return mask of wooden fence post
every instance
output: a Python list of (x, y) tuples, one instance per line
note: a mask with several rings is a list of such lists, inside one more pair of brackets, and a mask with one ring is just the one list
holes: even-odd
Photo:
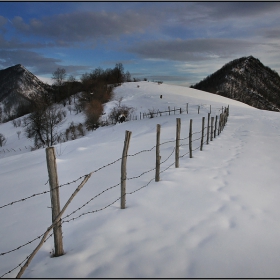
[(219, 117), (218, 128), (218, 136), (220, 134), (221, 130), (221, 113)]
[(125, 133), (125, 137), (123, 151), (121, 165), (121, 209), (125, 209), (126, 205), (126, 170), (127, 156), (129, 145), (130, 140), (132, 132), (130, 131), (126, 131)]
[(189, 134), (189, 157), (192, 158), (192, 119), (190, 119)]
[(205, 117), (202, 117), (202, 131), (201, 140), (200, 151), (204, 150), (203, 149), (204, 134), (204, 127), (205, 121)]
[(214, 117), (211, 117), (211, 136), (210, 140), (213, 141), (213, 127), (214, 121)]
[(225, 126), (227, 122), (227, 109), (226, 107), (225, 114)]
[(169, 114), (170, 116), (170, 106), (168, 106)]
[(223, 112), (220, 116), (221, 123), (220, 134), (222, 132), (223, 128)]
[[(55, 151), (55, 147), (49, 147), (47, 148), (46, 149), (46, 156), (48, 173), (49, 177), (50, 195), (51, 199), (52, 219), (52, 223), (55, 221), (60, 212), (59, 186), (57, 170)], [(54, 242), (54, 249), (55, 247), (54, 256), (56, 257), (60, 256), (64, 254), (63, 248), (62, 235), (62, 229), (61, 220), (59, 220), (59, 222), (55, 224), (53, 228)]]
[(210, 106), (210, 115), (211, 113), (211, 104)]
[(178, 168), (179, 166), (179, 154), (180, 138), (181, 124), (181, 120), (180, 118), (176, 118), (176, 140), (175, 157), (175, 168)]
[(160, 131), (161, 127), (160, 124), (157, 124), (156, 139), (156, 166), (155, 177), (155, 181), (158, 182), (160, 181), (160, 158), (161, 160), (160, 153)]
[(216, 114), (215, 121), (215, 125), (214, 134), (214, 138), (216, 138), (217, 130), (217, 120), (218, 116)]
[(208, 113), (208, 117), (207, 126), (207, 144), (209, 144), (209, 129), (210, 117), (210, 113)]
[(199, 104), (198, 107), (198, 113), (199, 115), (200, 108)]
[(186, 109), (188, 115), (188, 104), (187, 102)]

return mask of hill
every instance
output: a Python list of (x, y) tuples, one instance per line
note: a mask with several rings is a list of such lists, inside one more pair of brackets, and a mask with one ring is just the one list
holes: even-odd
[(240, 101), (257, 108), (274, 111), (280, 111), (280, 78), (277, 72), (272, 70), (268, 67), (263, 65), (260, 61), (252, 56), (247, 57), (243, 57), (232, 61), (223, 66), (223, 67), (200, 82), (190, 87), (197, 89), (220, 95)]
[[(52, 259), (53, 237), (48, 238), (22, 276), (28, 278), (228, 278), (276, 278), (280, 275), (279, 260), (280, 211), (279, 168), (280, 152), (278, 148), (280, 137), (279, 113), (255, 109), (243, 103), (217, 95), (189, 88), (148, 82), (126, 83), (115, 89), (115, 99), (123, 98), (123, 104), (134, 107), (137, 114), (153, 108), (158, 109), (189, 106), (189, 113), (165, 115), (161, 117), (149, 118), (99, 128), (82, 138), (56, 145), (59, 183), (63, 185), (60, 189), (61, 208), (81, 181), (69, 183), (95, 170), (104, 167), (93, 174), (71, 203), (64, 215), (74, 214), (64, 219), (62, 226), (65, 255)], [(15, 277), (20, 265), (39, 243), (39, 237), (51, 223), (50, 199), (45, 149), (40, 149), (32, 152), (15, 149), (13, 153), (0, 153), (0, 206), (27, 197), (31, 198), (0, 209), (0, 230), (1, 240), (0, 253), (16, 250), (1, 256), (0, 276), (14, 269), (3, 277)], [(230, 104), (230, 113), (227, 125), (221, 134), (202, 149), (193, 151), (193, 159), (186, 156), (180, 158), (180, 168), (174, 168), (174, 145), (176, 126), (176, 118), (180, 117), (182, 126), (180, 156), (188, 151), (189, 122), (193, 118), (193, 133), (198, 132), (193, 139), (193, 150), (200, 146), (197, 139), (201, 130), (201, 118), (207, 116), (211, 104), (213, 117), (221, 112), (221, 107)], [(107, 165), (121, 157), (126, 129), (132, 132), (127, 163), (127, 177), (136, 179), (127, 180), (127, 208), (120, 210), (120, 161)], [(0, 124), (1, 132), (8, 136), (7, 148), (22, 147), (26, 138), (18, 137), (12, 123)], [(157, 123), (161, 125), (161, 154), (162, 160), (160, 182), (154, 182), (155, 150)], [(83, 116), (67, 113), (67, 122), (72, 117), (77, 119)], [(106, 114), (113, 105), (112, 101), (106, 104)], [(197, 113), (197, 105), (201, 106), (200, 114)], [(148, 170), (152, 171), (139, 176)]]

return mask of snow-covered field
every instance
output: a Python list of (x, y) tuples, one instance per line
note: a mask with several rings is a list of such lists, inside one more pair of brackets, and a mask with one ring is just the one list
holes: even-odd
[[(64, 184), (91, 172), (121, 157), (126, 129), (132, 132), (129, 155), (151, 148), (156, 144), (156, 124), (161, 124), (161, 142), (175, 140), (176, 118), (180, 117), (182, 125), (181, 138), (188, 137), (189, 119), (193, 118), (193, 132), (201, 131), (201, 117), (206, 117), (211, 103), (213, 116), (220, 113), (221, 106), (231, 106), (228, 122), (222, 133), (201, 151), (195, 150), (191, 159), (187, 156), (180, 158), (180, 168), (172, 166), (161, 174), (160, 183), (152, 180), (150, 184), (136, 192), (154, 177), (154, 170), (138, 178), (127, 181), (127, 195), (127, 209), (121, 209), (119, 200), (103, 210), (85, 214), (105, 207), (120, 197), (120, 185), (108, 190), (66, 219), (78, 218), (62, 224), (65, 255), (52, 259), (53, 237), (49, 238), (37, 254), (22, 276), (30, 278), (92, 278), (112, 277), (116, 278), (203, 277), (263, 277), (280, 277), (280, 215), (280, 174), (279, 170), (280, 152), (280, 117), (279, 113), (258, 110), (236, 101), (188, 88), (148, 82), (123, 84), (115, 90), (116, 99), (123, 97), (123, 104), (135, 107), (135, 114), (152, 109), (166, 110), (168, 106), (184, 108), (189, 102), (189, 114), (173, 115), (128, 122), (98, 129), (77, 140), (67, 142), (56, 146), (59, 183)], [(0, 125), (0, 130), (8, 139), (5, 148), (14, 148), (16, 152), (0, 153), (0, 206), (35, 194), (49, 190), (47, 170), (44, 149), (31, 152), (16, 149), (32, 143), (21, 134), (19, 140), (16, 129), (11, 122)], [(50, 197), (49, 192), (0, 209), (0, 254), (16, 248), (44, 233), (51, 222)], [(120, 161), (93, 174), (87, 183), (73, 200), (63, 217), (82, 206), (97, 194), (120, 182)], [(127, 178), (135, 177), (155, 167), (155, 149), (128, 158)], [(23, 261), (40, 242), (37, 240), (11, 253), (0, 255), (0, 277)], [(61, 208), (82, 180), (60, 188)], [(161, 146), (162, 162), (172, 153), (175, 142), (170, 142)], [(174, 153), (161, 167), (162, 171), (174, 162)], [(181, 145), (180, 155), (188, 153), (188, 145)], [(18, 268), (3, 277), (15, 277), (18, 272)], [(74, 121), (81, 122), (82, 115), (71, 115)], [(113, 106), (111, 101), (105, 108), (106, 113)], [(200, 141), (193, 141), (194, 149), (198, 147)], [(202, 107), (197, 115), (197, 105)], [(180, 144), (188, 144), (187, 139)]]

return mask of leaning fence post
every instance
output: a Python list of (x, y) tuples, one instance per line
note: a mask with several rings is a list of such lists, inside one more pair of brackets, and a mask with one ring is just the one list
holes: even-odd
[(181, 123), (181, 119), (180, 118), (176, 118), (176, 140), (175, 157), (175, 168), (178, 168), (179, 166), (179, 154), (180, 138)]
[[(57, 170), (55, 151), (55, 147), (49, 147), (47, 148), (46, 149), (46, 156), (48, 173), (49, 177), (50, 195), (51, 199), (52, 219), (52, 223), (55, 221), (60, 212), (59, 186)], [(63, 250), (62, 233), (62, 229), (61, 220), (59, 220), (59, 222), (53, 227), (54, 241), (54, 248), (55, 246), (54, 256), (56, 257), (60, 256), (64, 254)]]
[(204, 134), (204, 129), (205, 117), (202, 117), (202, 131), (201, 140), (200, 151), (204, 150), (203, 149)]
[(190, 119), (189, 134), (189, 157), (192, 158), (192, 119)]
[(160, 131), (161, 127), (160, 124), (157, 124), (156, 139), (156, 163), (155, 180), (156, 182), (160, 181), (160, 158), (161, 160), (160, 153)]
[(129, 145), (130, 140), (132, 132), (130, 131), (126, 131), (125, 136), (123, 151), (121, 165), (121, 209), (125, 209), (126, 203), (126, 170), (127, 156)]
[(214, 117), (211, 117), (211, 136), (210, 140), (213, 141), (213, 127), (214, 121)]
[(210, 113), (208, 113), (208, 117), (207, 126), (207, 144), (209, 144), (209, 129), (210, 117)]

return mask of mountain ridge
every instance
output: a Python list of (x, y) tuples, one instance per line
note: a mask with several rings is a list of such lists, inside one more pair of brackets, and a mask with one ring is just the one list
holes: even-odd
[(221, 68), (198, 83), (190, 87), (196, 89), (197, 89), (220, 95), (226, 97), (239, 101), (259, 109), (261, 109), (280, 112), (280, 78), (277, 72), (262, 64), (259, 59), (255, 58), (252, 55), (247, 57), (243, 57), (234, 60), (226, 64)]
[(31, 95), (35, 93), (44, 92), (46, 91), (47, 85), (36, 77), (34, 74), (29, 71), (21, 64), (15, 65), (2, 70), (0, 70), (0, 102), (10, 96), (10, 94), (19, 94), (23, 97), (27, 99), (31, 99)]

